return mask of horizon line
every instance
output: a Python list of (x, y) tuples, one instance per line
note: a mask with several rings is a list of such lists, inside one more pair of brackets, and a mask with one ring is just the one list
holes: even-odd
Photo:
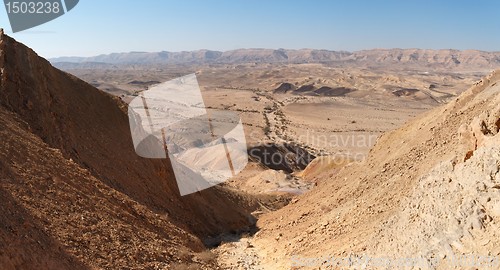
[(460, 52), (471, 51), (487, 53), (500, 53), (500, 51), (494, 51), (475, 49), (465, 49), (443, 48), (438, 49), (422, 48), (400, 48), (396, 47), (390, 48), (380, 48), (382, 47), (368, 49), (354, 50), (342, 50), (324, 49), (302, 48), (298, 49), (274, 48), (268, 48), (258, 47), (254, 48), (248, 47), (250, 48), (241, 48), (226, 50), (221, 50), (203, 49), (172, 51), (167, 50), (155, 51), (130, 51), (114, 52), (97, 54), (89, 56), (68, 55), (62, 56), (50, 57), (47, 59), (68, 58), (89, 58), (103, 56), (107, 56), (115, 54), (140, 54), (163, 53), (179, 53), (200, 52), (204, 51), (215, 52), (223, 53), (236, 51), (241, 50), (257, 50), (290, 51), (306, 51), (304, 50), (319, 51), (335, 52), (344, 53), (353, 53), (365, 51), (390, 50), (416, 50), (439, 51), (456, 51)]

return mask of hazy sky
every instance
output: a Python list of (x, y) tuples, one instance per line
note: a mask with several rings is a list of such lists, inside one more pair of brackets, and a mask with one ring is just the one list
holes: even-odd
[(104, 53), (136, 51), (175, 51), (205, 49), (228, 50), (239, 48), (287, 48), (291, 49), (308, 48), (351, 51), (374, 48), (432, 48), (475, 49), (500, 52), (500, 0), (450, 1), (401, 0), (395, 1), (359, 0), (331, 1), (231, 0), (178, 0), (80, 0), (79, 5), (65, 15), (55, 20), (24, 32), (12, 34), (5, 9), (0, 11), (0, 24), (8, 34), (31, 47), (44, 57), (69, 56), (90, 56)]

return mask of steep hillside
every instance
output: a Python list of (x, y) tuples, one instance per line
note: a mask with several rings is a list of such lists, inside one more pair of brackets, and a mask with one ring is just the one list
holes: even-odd
[[(252, 226), (253, 219), (249, 212), (259, 204), (255, 200), (223, 188), (215, 188), (180, 198), (169, 161), (140, 158), (134, 151), (126, 113), (126, 105), (116, 98), (102, 92), (75, 77), (54, 68), (30, 49), (0, 32), (0, 126), (0, 206), (4, 214), (0, 220), (0, 264), (3, 269), (33, 267), (51, 268), (124, 267), (163, 267), (177, 263), (191, 263), (198, 260), (198, 267), (213, 267), (211, 260), (196, 259), (196, 252), (205, 252), (201, 239), (208, 236)], [(208, 253), (200, 256), (209, 257)]]
[[(190, 262), (195, 252), (202, 252), (204, 248), (201, 241), (184, 229), (174, 225), (173, 217), (166, 213), (153, 211), (122, 193), (118, 192), (93, 176), (91, 172), (70, 159), (65, 158), (59, 149), (52, 148), (36, 136), (31, 133), (29, 125), (13, 113), (0, 107), (0, 135), (2, 142), (0, 149), (0, 207), (2, 214), (0, 218), (0, 264), (3, 269), (89, 269), (94, 267), (109, 268), (136, 267), (163, 267), (179, 261)], [(200, 268), (205, 264), (211, 265), (209, 261), (200, 263)]]
[[(263, 250), (261, 256), (269, 269), (288, 269), (293, 265), (328, 266), (324, 258), (389, 258), (393, 268), (398, 258), (416, 258), (420, 267), (465, 268), (456, 258), (487, 258), (500, 264), (500, 244), (498, 230), (500, 223), (500, 171), (500, 73), (497, 71), (478, 83), (451, 103), (434, 110), (394, 131), (381, 136), (366, 162), (351, 164), (340, 170), (323, 170), (315, 173), (314, 168), (305, 169), (319, 182), (316, 188), (284, 208), (261, 218), (257, 224), (261, 230), (255, 240), (255, 245)], [(315, 167), (324, 168), (329, 166), (318, 166), (317, 162), (313, 162)], [(372, 261), (366, 265), (376, 266), (376, 262)]]

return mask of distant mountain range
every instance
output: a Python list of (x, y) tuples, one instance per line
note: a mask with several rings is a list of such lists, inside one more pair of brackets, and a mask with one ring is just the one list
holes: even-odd
[(90, 57), (62, 57), (49, 59), (53, 63), (91, 63), (95, 66), (99, 63), (112, 64), (198, 64), (215, 63), (228, 64), (251, 63), (332, 63), (378, 65), (397, 64), (416, 65), (430, 67), (442, 67), (455, 68), (460, 67), (489, 69), (500, 67), (500, 52), (489, 52), (473, 50), (438, 50), (416, 49), (377, 49), (352, 52), (306, 49), (294, 50), (280, 49), (276, 50), (270, 49), (239, 49), (224, 52), (207, 50), (176, 52), (141, 52), (115, 53)]

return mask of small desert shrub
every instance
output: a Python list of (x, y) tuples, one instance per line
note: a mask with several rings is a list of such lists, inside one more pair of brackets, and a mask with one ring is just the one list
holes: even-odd
[(271, 132), (271, 130), (269, 126), (265, 126), (267, 127), (263, 127), (265, 128), (263, 129), (265, 134), (267, 134)]

